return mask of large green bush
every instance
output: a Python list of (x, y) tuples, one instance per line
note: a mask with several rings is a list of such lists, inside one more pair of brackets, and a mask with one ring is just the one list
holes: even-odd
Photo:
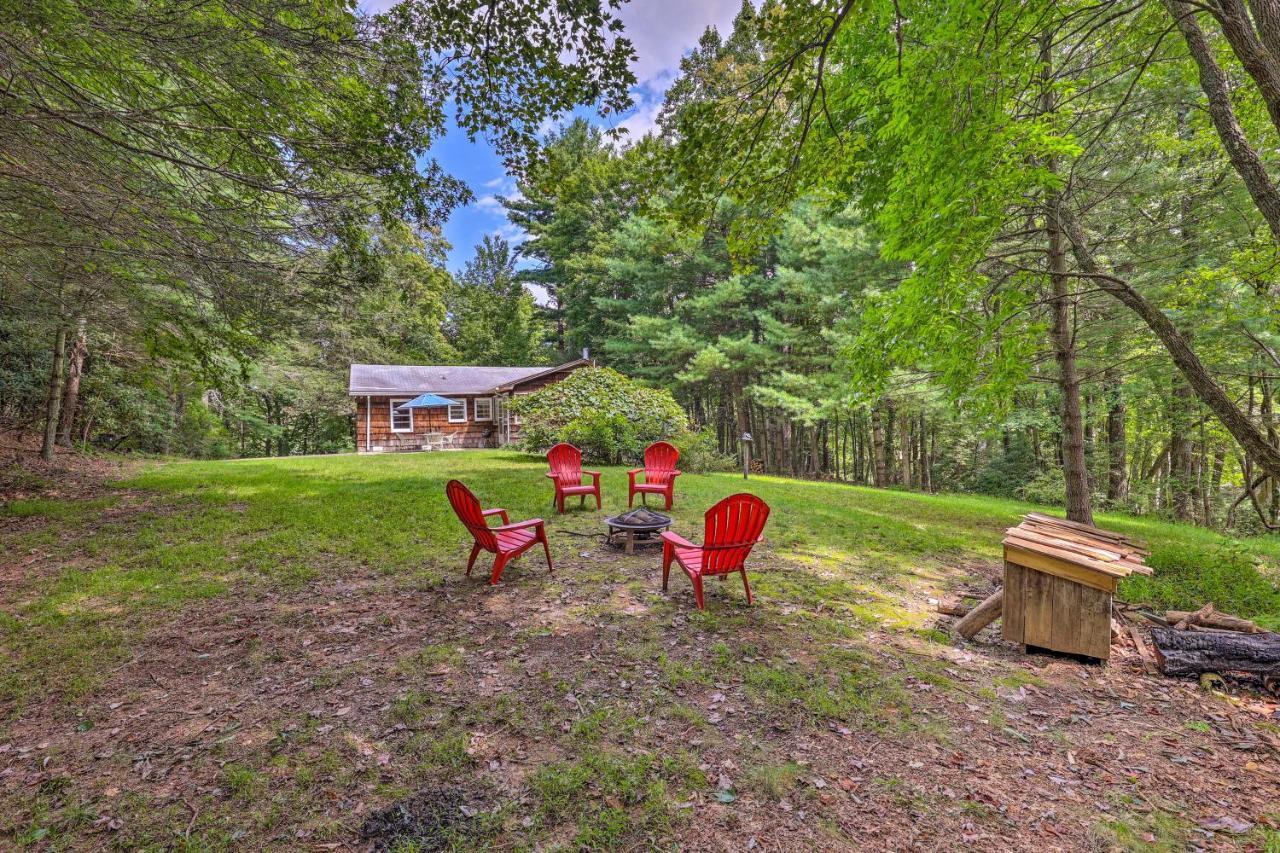
[(738, 460), (734, 455), (721, 453), (714, 432), (706, 427), (697, 431), (691, 430), (671, 439), (672, 444), (680, 451), (679, 469), (689, 473), (702, 473), (732, 471), (738, 467)]
[(560, 441), (567, 441), (579, 447), (588, 459), (607, 464), (638, 460), (647, 444), (683, 433), (687, 425), (686, 414), (669, 392), (647, 387), (609, 368), (585, 368), (574, 372), (564, 380), (529, 395), (515, 398), (510, 405), (511, 411), (523, 418), (522, 447), (539, 452)]

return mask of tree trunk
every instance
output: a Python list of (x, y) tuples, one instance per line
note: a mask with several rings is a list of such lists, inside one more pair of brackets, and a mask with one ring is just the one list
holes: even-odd
[(1164, 0), (1166, 7), (1176, 23), (1198, 68), (1201, 87), (1208, 99), (1208, 112), (1231, 162), (1267, 223), (1275, 239), (1280, 242), (1280, 194), (1272, 182), (1259, 155), (1249, 142), (1235, 115), (1227, 77), (1215, 60), (1212, 50), (1194, 15), (1197, 7), (1180, 0)]
[[(1077, 371), (1073, 319), (1065, 245), (1061, 221), (1062, 193), (1055, 192), (1046, 200), (1045, 225), (1048, 241), (1048, 273), (1053, 296), (1052, 311), (1052, 335), (1061, 398), (1061, 453), (1066, 492), (1066, 513), (1070, 520), (1093, 525), (1091, 508), (1081, 406), (1080, 382)], [(1042, 72), (1044, 80), (1041, 108), (1045, 115), (1055, 110), (1053, 92), (1050, 86), (1051, 38), (1045, 35), (1041, 43)], [(1046, 164), (1048, 171), (1055, 172), (1057, 167), (1056, 158), (1050, 156)]]
[(1274, 61), (1280, 61), (1280, 4), (1273, 0), (1251, 0), (1250, 7), (1257, 30), (1266, 48), (1271, 54)]
[[(1080, 383), (1077, 371), (1072, 317), (1061, 231), (1052, 225), (1049, 230), (1049, 265), (1054, 297), (1053, 312), (1053, 338), (1058, 371), (1058, 382), (1061, 395), (1062, 461), (1066, 490), (1066, 513), (1070, 520), (1093, 525), (1081, 411)], [(1056, 206), (1060, 201), (1055, 197), (1050, 206)], [(1057, 221), (1051, 213), (1047, 221)]]
[(910, 426), (911, 418), (906, 412), (902, 412), (898, 418), (899, 446), (899, 454), (901, 462), (899, 467), (902, 485), (908, 488), (914, 487), (913, 476), (913, 468), (912, 464)]
[(873, 486), (884, 488), (887, 484), (885, 433), (881, 405), (872, 406), (871, 413), (872, 446)]
[(919, 461), (920, 481), (921, 489), (927, 493), (932, 493), (931, 466), (932, 462), (928, 439), (929, 431), (925, 413), (921, 412), (919, 420)]
[(1109, 475), (1107, 496), (1108, 502), (1114, 504), (1123, 501), (1128, 494), (1127, 440), (1126, 429), (1127, 413), (1121, 378), (1118, 370), (1110, 367), (1104, 375), (1109, 403), (1107, 418), (1107, 439)]
[(1175, 375), (1171, 397), (1169, 457), (1169, 498), (1176, 519), (1183, 522), (1192, 520), (1192, 477), (1194, 446), (1189, 434), (1193, 402), (1191, 388)]
[(60, 412), (60, 428), (57, 443), (69, 447), (73, 442), (72, 434), (74, 421), (77, 413), (79, 392), (84, 364), (87, 354), (86, 318), (80, 317), (77, 322), (76, 334), (70, 350), (66, 384)]
[(1126, 280), (1104, 272), (1092, 253), (1081, 226), (1072, 213), (1060, 206), (1059, 211), (1064, 229), (1072, 244), (1079, 267), (1104, 290), (1134, 311), (1158, 337), (1198, 398), (1219, 420), (1241, 447), (1271, 478), (1280, 481), (1280, 450), (1270, 444), (1265, 436), (1235, 405), (1215, 380), (1168, 317), (1156, 306), (1135, 290)]
[[(1253, 79), (1263, 99), (1275, 129), (1280, 132), (1280, 54), (1272, 54), (1259, 38), (1244, 0), (1216, 0), (1208, 6), (1219, 23), (1223, 34), (1246, 71)], [(1274, 11), (1275, 0), (1253, 0), (1254, 9)]]
[(1267, 674), (1280, 674), (1280, 634), (1268, 633), (1248, 634), (1229, 632), (1203, 632), (1181, 631), (1169, 628), (1152, 628), (1152, 636), (1157, 663), (1162, 672), (1171, 676), (1195, 675), (1199, 673), (1233, 671)]
[(66, 326), (60, 323), (56, 329), (53, 351), (53, 360), (50, 377), (46, 407), (46, 421), (40, 457), (47, 462), (52, 460), (53, 456), (62, 399), (64, 366), (67, 332)]

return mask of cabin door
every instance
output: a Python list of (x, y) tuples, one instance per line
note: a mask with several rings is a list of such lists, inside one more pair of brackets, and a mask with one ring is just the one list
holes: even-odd
[(510, 443), (510, 433), (509, 414), (507, 406), (507, 398), (503, 396), (494, 397), (494, 418), (497, 429), (497, 445), (501, 447)]

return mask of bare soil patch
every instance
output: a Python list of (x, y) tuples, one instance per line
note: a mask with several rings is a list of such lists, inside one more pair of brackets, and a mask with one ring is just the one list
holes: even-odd
[[(766, 596), (749, 609), (736, 587), (711, 583), (707, 614), (696, 614), (683, 577), (663, 597), (656, 557), (602, 552), (546, 572), (537, 559), (520, 560), (496, 590), (458, 573), (412, 585), (352, 567), (347, 577), (283, 593), (228, 594), (150, 626), (128, 660), (86, 701), (68, 705), (51, 696), (11, 717), (0, 736), (1, 821), (15, 839), (75, 808), (81, 822), (56, 829), (61, 844), (73, 847), (163, 845), (186, 838), (381, 850), (407, 831), (429, 849), (450, 839), (507, 846), (530, 841), (575, 846), (584, 823), (622, 814), (617, 844), (630, 848), (665, 838), (688, 850), (905, 848), (1074, 849), (1115, 844), (1115, 832), (1153, 838), (1172, 819), (1201, 847), (1255, 843), (1280, 801), (1275, 702), (1224, 696), (1144, 674), (1136, 655), (1122, 654), (1107, 667), (1021, 654), (990, 639), (960, 648), (911, 632), (865, 627), (834, 639)], [(653, 804), (614, 779), (573, 775), (595, 755), (623, 761), (681, 756), (682, 770), (641, 773), (642, 782), (665, 786), (662, 820), (635, 817)], [(549, 767), (568, 777), (564, 806)], [(773, 571), (804, 571), (768, 558)]]

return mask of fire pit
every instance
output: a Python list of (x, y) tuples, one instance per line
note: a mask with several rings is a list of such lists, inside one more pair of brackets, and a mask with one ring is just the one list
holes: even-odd
[[(612, 545), (624, 547), (626, 554), (633, 555), (637, 543), (657, 543), (661, 541), (655, 534), (670, 527), (673, 520), (668, 516), (642, 507), (631, 510), (614, 517), (607, 518), (606, 523), (608, 530), (607, 541)], [(621, 541), (614, 541), (617, 534), (623, 535)]]

